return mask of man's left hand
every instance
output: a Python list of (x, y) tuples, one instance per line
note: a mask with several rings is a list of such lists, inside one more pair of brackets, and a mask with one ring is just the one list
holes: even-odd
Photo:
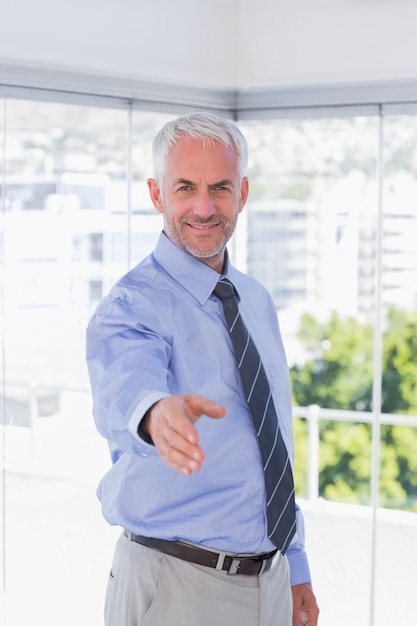
[(318, 622), (319, 609), (313, 592), (311, 582), (298, 585), (292, 586), (293, 606), (293, 626), (317, 626)]

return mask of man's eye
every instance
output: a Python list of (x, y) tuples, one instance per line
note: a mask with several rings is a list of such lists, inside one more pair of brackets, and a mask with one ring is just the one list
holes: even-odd
[(216, 191), (227, 191), (230, 189), (226, 186), (222, 185), (219, 185), (215, 187)]

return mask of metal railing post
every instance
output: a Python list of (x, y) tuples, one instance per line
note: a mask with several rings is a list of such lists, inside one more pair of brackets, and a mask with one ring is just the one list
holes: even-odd
[(307, 487), (307, 495), (308, 499), (317, 499), (319, 496), (319, 430), (320, 408), (318, 405), (309, 405), (306, 416), (307, 420), (308, 442), (308, 464)]

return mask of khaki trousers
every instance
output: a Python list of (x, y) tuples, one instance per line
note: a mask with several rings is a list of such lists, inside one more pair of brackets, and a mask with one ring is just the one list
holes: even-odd
[(117, 544), (107, 587), (105, 606), (105, 626), (292, 626), (292, 596), (289, 581), (289, 569), (286, 557), (281, 557), (273, 568), (261, 576), (229, 575), (225, 572), (193, 564), (161, 553), (131, 541), (123, 533)]

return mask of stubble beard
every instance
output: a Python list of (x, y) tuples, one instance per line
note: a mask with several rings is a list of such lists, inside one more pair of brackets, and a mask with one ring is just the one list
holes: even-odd
[(193, 223), (202, 225), (220, 221), (223, 225), (223, 230), (219, 238), (213, 241), (211, 246), (204, 245), (200, 245), (190, 237), (187, 236), (186, 231), (189, 227), (187, 220), (181, 220), (177, 223), (173, 223), (168, 220), (164, 221), (164, 231), (168, 238), (176, 244), (181, 249), (190, 255), (198, 259), (203, 260), (213, 259), (222, 257), (227, 244), (231, 237), (236, 227), (237, 219), (237, 215), (234, 220), (228, 220), (216, 218), (211, 218), (207, 220), (194, 220)]

